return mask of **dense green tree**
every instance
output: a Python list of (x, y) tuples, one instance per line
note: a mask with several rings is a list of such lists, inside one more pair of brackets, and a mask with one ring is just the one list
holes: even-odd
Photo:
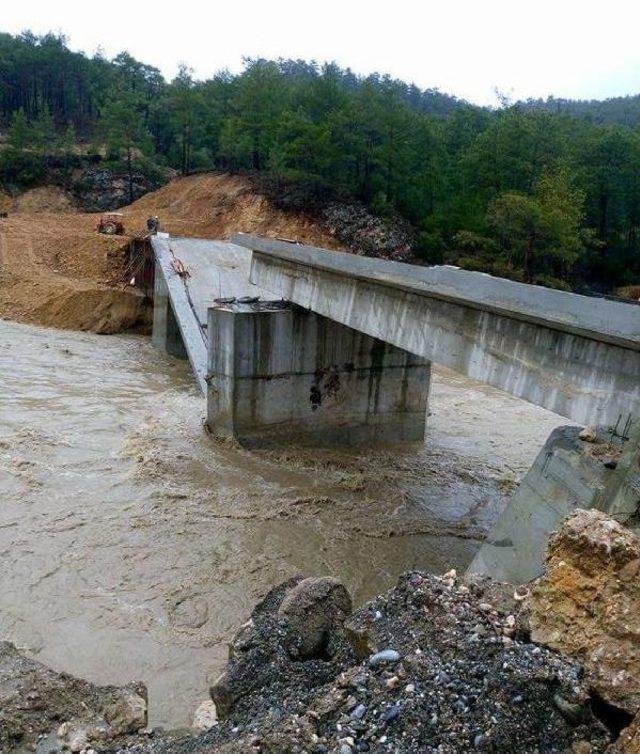
[(191, 169), (194, 141), (199, 122), (200, 96), (194, 85), (193, 76), (193, 71), (185, 65), (181, 64), (177, 75), (172, 83), (171, 96), (171, 122), (174, 127), (179, 146), (180, 158), (180, 169), (183, 174), (187, 174)]
[(17, 150), (26, 149), (32, 145), (33, 137), (33, 129), (26, 116), (24, 110), (21, 108), (14, 112), (8, 134), (8, 143), (12, 148)]
[(125, 165), (132, 197), (134, 163), (149, 159), (185, 173), (204, 168), (267, 173), (273, 186), (314, 202), (336, 197), (362, 201), (375, 213), (388, 218), (399, 216), (414, 225), (416, 256), (425, 263), (448, 262), (518, 279), (608, 291), (617, 285), (640, 282), (640, 95), (592, 103), (553, 99), (513, 103), (503, 99), (497, 109), (480, 108), (432, 89), (427, 90), (378, 74), (362, 77), (338, 66), (298, 60), (248, 60), (239, 75), (223, 71), (202, 82), (184, 65), (169, 84), (156, 69), (123, 52), (110, 60), (99, 51), (92, 58), (69, 50), (63, 35), (24, 33), (18, 36), (0, 33), (0, 131), (7, 133), (0, 151), (0, 180), (9, 185), (33, 185), (45, 176), (47, 160), (72, 162), (77, 142), (95, 144), (94, 155), (105, 152)]
[(124, 88), (119, 88), (111, 91), (109, 100), (103, 110), (102, 119), (103, 135), (111, 151), (125, 156), (129, 188), (129, 201), (134, 201), (133, 182), (133, 166), (135, 153), (149, 153), (152, 148), (152, 141), (151, 136), (144, 124), (142, 113), (144, 105), (140, 96), (135, 90)]
[(509, 269), (522, 269), (525, 281), (543, 280), (548, 284), (565, 279), (584, 251), (584, 244), (580, 229), (583, 216), (584, 195), (580, 190), (572, 187), (565, 172), (552, 173), (547, 171), (542, 176), (533, 195), (527, 195), (514, 192), (505, 192), (496, 197), (489, 206), (488, 219), (504, 252), (506, 264)]

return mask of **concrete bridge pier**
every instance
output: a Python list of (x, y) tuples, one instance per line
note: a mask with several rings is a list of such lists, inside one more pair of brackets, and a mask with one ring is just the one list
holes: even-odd
[(247, 447), (289, 445), (378, 445), (402, 442), (422, 442), (424, 438), (430, 380), (430, 362), (401, 349), (341, 324), (286, 302), (220, 304), (208, 310), (208, 370), (207, 421), (212, 434), (234, 438)]
[(154, 303), (152, 337), (152, 344), (156, 347), (179, 359), (187, 359), (188, 356), (170, 298), (168, 286), (159, 264), (156, 263), (154, 281)]

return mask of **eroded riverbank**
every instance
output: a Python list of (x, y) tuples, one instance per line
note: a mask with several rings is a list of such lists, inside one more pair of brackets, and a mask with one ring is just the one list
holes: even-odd
[(99, 683), (124, 683), (138, 678), (148, 686), (151, 722), (175, 726), (185, 724), (226, 661), (226, 642), (267, 589), (296, 573), (337, 575), (348, 586), (357, 604), (388, 588), (402, 571), (414, 568), (437, 571), (467, 564), (478, 546), (478, 539), (503, 507), (515, 480), (527, 467), (559, 417), (464, 379), (437, 372), (433, 387), (429, 439), (423, 448), (406, 451), (253, 453), (215, 443), (203, 430), (204, 402), (195, 391), (188, 368), (156, 352), (144, 337), (103, 337), (0, 322), (0, 638), (11, 640), (45, 663)]

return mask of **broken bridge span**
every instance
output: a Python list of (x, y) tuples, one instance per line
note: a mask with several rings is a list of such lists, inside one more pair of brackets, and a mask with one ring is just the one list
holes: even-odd
[(310, 443), (411, 441), (422, 439), (428, 399), (430, 362), (438, 363), (582, 424), (614, 424), (620, 416), (640, 416), (640, 308), (630, 304), (533, 286), (449, 267), (419, 267), (240, 234), (225, 242), (160, 236), (151, 237), (156, 261), (154, 342), (179, 355), (188, 354), (201, 389), (208, 394), (208, 419), (218, 433), (229, 434), (251, 445), (298, 440)]

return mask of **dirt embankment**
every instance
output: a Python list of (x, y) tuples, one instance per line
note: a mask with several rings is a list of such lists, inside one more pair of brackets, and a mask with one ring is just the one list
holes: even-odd
[(23, 211), (19, 209), (0, 221), (0, 317), (58, 327), (106, 333), (118, 332), (144, 324), (146, 315), (143, 297), (120, 283), (125, 263), (126, 242), (94, 233), (95, 216), (69, 211)]
[(242, 232), (290, 239), (309, 244), (335, 249), (341, 248), (339, 243), (315, 220), (298, 212), (289, 212), (278, 209), (262, 194), (255, 191), (246, 177), (221, 174), (204, 174), (179, 178), (156, 191), (146, 195), (124, 210), (136, 226), (143, 226), (150, 214), (158, 214), (162, 227), (172, 235), (225, 239), (238, 232)]
[[(94, 229), (99, 215), (78, 212), (71, 198), (59, 189), (42, 187), (12, 200), (6, 197), (0, 211), (8, 211), (8, 217), (0, 219), (0, 317), (56, 327), (107, 333), (141, 328), (149, 324), (149, 304), (124, 281), (129, 237), (109, 237), (97, 234)], [(337, 249), (336, 241), (309, 217), (276, 209), (264, 196), (253, 191), (247, 179), (230, 175), (205, 174), (180, 178), (123, 209), (126, 230), (130, 235), (144, 231), (149, 215), (159, 215), (163, 228), (172, 234), (221, 239), (240, 231), (291, 239)]]

